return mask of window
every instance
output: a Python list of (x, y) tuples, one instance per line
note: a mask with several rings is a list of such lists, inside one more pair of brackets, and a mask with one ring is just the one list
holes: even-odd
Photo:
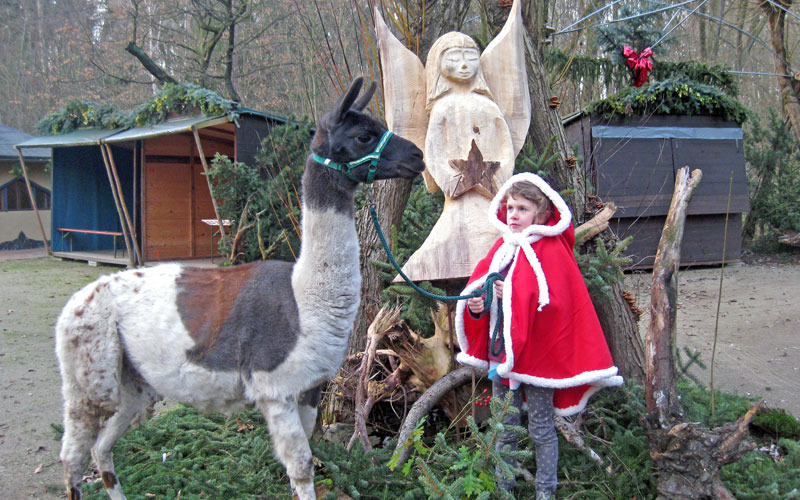
[[(21, 178), (17, 178), (12, 181), (0, 187), (0, 211), (10, 211), (33, 210), (25, 181)], [(51, 210), (51, 195), (50, 191), (34, 183), (30, 183), (32, 188), (37, 208), (41, 210)]]

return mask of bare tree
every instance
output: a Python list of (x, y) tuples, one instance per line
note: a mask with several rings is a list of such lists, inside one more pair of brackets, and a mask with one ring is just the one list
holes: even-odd
[(786, 15), (792, 5), (792, 0), (785, 0), (775, 1), (761, 0), (759, 4), (762, 10), (766, 15), (770, 32), (772, 45), (774, 52), (773, 57), (777, 79), (780, 90), (782, 107), (784, 116), (789, 122), (796, 137), (800, 138), (800, 82), (793, 71), (789, 59), (786, 40), (786, 25), (785, 21)]

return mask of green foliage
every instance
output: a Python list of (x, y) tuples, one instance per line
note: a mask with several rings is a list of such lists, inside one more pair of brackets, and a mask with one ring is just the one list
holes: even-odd
[(755, 500), (770, 499), (779, 500), (800, 499), (800, 477), (797, 472), (800, 468), (800, 441), (787, 439), (779, 439), (777, 445), (784, 455), (777, 462), (767, 455), (758, 451), (753, 451), (744, 456), (742, 460), (726, 466), (722, 469), (721, 477), (733, 492), (738, 500)]
[(607, 86), (612, 83), (619, 87), (626, 85), (630, 80), (630, 70), (622, 63), (613, 61), (609, 58), (575, 54), (568, 54), (554, 47), (544, 57), (544, 63), (551, 75), (563, 74), (572, 81), (578, 83), (587, 81), (592, 83), (605, 82)]
[[(502, 424), (510, 412), (519, 412), (511, 403), (511, 393), (504, 401), (493, 397), (490, 402), (491, 415), (485, 423), (479, 428), (472, 416), (467, 416), (468, 437), (461, 442), (454, 442), (443, 432), (438, 432), (431, 446), (423, 442), (422, 433), (422, 422), (417, 426), (408, 445), (413, 447), (411, 457), (402, 471), (405, 476), (414, 472), (427, 497), (431, 499), (465, 499), (514, 498), (509, 493), (497, 488), (495, 480), (495, 470), (499, 469), (507, 477), (514, 473), (505, 460), (512, 457), (520, 462), (531, 459), (532, 455), (531, 451), (522, 447), (518, 450), (512, 450), (506, 447), (499, 451), (494, 448), (502, 432), (511, 431), (523, 436), (527, 434), (525, 428)], [(523, 492), (531, 488), (526, 485), (519, 485), (517, 493), (524, 496)]]
[[(678, 376), (687, 378), (695, 384), (699, 386), (702, 385), (701, 381), (688, 370), (695, 365), (704, 370), (706, 369), (706, 365), (700, 358), (701, 352), (695, 349), (691, 349), (687, 346), (684, 346), (683, 350), (683, 354), (681, 354), (681, 350), (675, 349), (676, 365), (678, 369)], [(687, 359), (683, 359), (685, 354)]]
[(544, 151), (540, 153), (536, 150), (531, 142), (527, 141), (524, 144), (515, 162), (514, 174), (525, 172), (531, 172), (547, 180), (548, 173), (553, 167), (556, 161), (561, 156), (557, 153), (553, 153), (553, 147), (557, 136), (553, 135), (548, 142)]
[(612, 499), (655, 499), (655, 491), (647, 438), (641, 426), (641, 421), (646, 412), (643, 387), (635, 382), (626, 381), (626, 386), (600, 391), (594, 398), (589, 411), (585, 415), (583, 435), (589, 446), (608, 462), (607, 468), (601, 468), (581, 451), (560, 440), (559, 475), (559, 497), (599, 500)]
[[(161, 499), (177, 499), (258, 498), (291, 499), (291, 494), (285, 469), (272, 458), (272, 449), (265, 422), (258, 411), (245, 412), (233, 417), (226, 417), (219, 414), (204, 415), (190, 408), (178, 407), (127, 433), (120, 441), (115, 449), (115, 462), (117, 474), (129, 498), (143, 498), (148, 494)], [(87, 498), (97, 500), (108, 498), (100, 481), (86, 486)]]
[(680, 379), (677, 384), (681, 395), (686, 421), (699, 422), (708, 427), (716, 427), (728, 422), (734, 421), (746, 413), (758, 399), (731, 394), (725, 394), (715, 389), (714, 396), (715, 405), (713, 414), (711, 408), (711, 392), (708, 388), (695, 384), (687, 379)]
[(163, 88), (157, 91), (155, 96), (136, 107), (131, 113), (130, 118), (131, 125), (141, 126), (165, 121), (170, 113), (180, 114), (200, 112), (206, 116), (213, 116), (228, 114), (234, 119), (238, 117), (236, 110), (237, 104), (233, 101), (223, 98), (218, 94), (205, 88), (192, 84), (174, 84), (166, 83)]
[(783, 437), (798, 440), (800, 439), (800, 422), (793, 416), (789, 414), (783, 409), (775, 409), (769, 408), (759, 412), (754, 418), (750, 426), (763, 434), (775, 438)]
[(107, 129), (112, 130), (117, 128), (129, 126), (129, 120), (127, 115), (108, 104), (100, 104), (90, 101), (82, 100), (68, 103), (65, 107), (43, 118), (37, 125), (39, 133), (45, 135), (55, 135), (67, 133), (82, 127)]
[(225, 155), (217, 155), (212, 161), (208, 174), (212, 182), (214, 197), (219, 201), (220, 217), (233, 221), (229, 233), (219, 244), (224, 254), (229, 254), (232, 244), (231, 235), (235, 235), (243, 219), (241, 214), (246, 213), (245, 224), (256, 222), (256, 227), (245, 234), (244, 243), (240, 248), (242, 260), (246, 262), (267, 258), (294, 260), (299, 252), (300, 228), (300, 191), (301, 179), (311, 134), (310, 123), (303, 121), (298, 123), (289, 123), (274, 127), (263, 141), (261, 150), (256, 157), (256, 167), (232, 161)]
[(664, 5), (651, 1), (647, 1), (635, 6), (623, 5), (615, 16), (618, 19), (630, 17), (633, 18), (624, 21), (598, 26), (598, 42), (604, 53), (610, 56), (617, 65), (624, 65), (623, 46), (627, 45), (638, 53), (647, 47), (652, 47), (655, 57), (666, 55), (671, 40), (666, 39), (657, 44), (655, 43), (662, 37), (663, 31), (662, 27), (668, 13), (663, 11), (636, 17), (632, 17), (655, 9)]
[[(616, 243), (615, 248), (609, 252), (603, 239), (599, 237), (595, 239), (595, 253), (580, 253), (580, 243), (574, 247), (573, 252), (591, 297), (611, 296), (613, 284), (621, 282), (624, 278), (622, 268), (631, 264), (631, 258), (620, 256), (632, 241), (634, 237), (630, 236)], [(578, 242), (581, 235), (579, 234), (576, 239)]]
[[(204, 415), (192, 409), (177, 407), (126, 433), (114, 449), (117, 474), (129, 498), (143, 498), (148, 494), (163, 499), (261, 499), (291, 499), (288, 479), (283, 468), (273, 457), (266, 426), (259, 412), (252, 410), (228, 417), (217, 414)], [(479, 426), (470, 418), (465, 438), (446, 430), (426, 439), (422, 422), (410, 438), (412, 457), (402, 468), (391, 458), (393, 444), (366, 453), (358, 446), (349, 452), (340, 444), (325, 442), (312, 443), (312, 451), (319, 464), (315, 480), (334, 490), (325, 499), (334, 500), (338, 490), (356, 499), (390, 499), (421, 500), (430, 498), (477, 499), (511, 498), (494, 486), (496, 466), (508, 472), (503, 456), (515, 456), (528, 470), (535, 470), (532, 446), (523, 427), (512, 428), (520, 435), (520, 451), (494, 451), (497, 436), (505, 427), (502, 423), (509, 402), (492, 399), (490, 420)], [(626, 386), (599, 391), (583, 417), (582, 434), (587, 444), (607, 462), (602, 468), (581, 451), (561, 440), (559, 464), (559, 498), (655, 500), (656, 496), (647, 438), (640, 424), (646, 412), (643, 386), (628, 380)], [(762, 452), (750, 452), (742, 461), (724, 467), (722, 475), (723, 481), (737, 498), (753, 500), (767, 498), (796, 499), (800, 490), (800, 441), (785, 434), (772, 436), (782, 457), (777, 462)], [(678, 387), (687, 420), (711, 427), (734, 421), (747, 411), (755, 400), (723, 393), (716, 393), (717, 410), (713, 419), (709, 412), (710, 391), (682, 379)], [(782, 429), (790, 419), (768, 411), (755, 422), (773, 422), (774, 429)], [(85, 487), (88, 499), (99, 500), (107, 498), (99, 480)], [(518, 480), (516, 498), (532, 498), (534, 486)]]
[(710, 66), (700, 62), (694, 61), (680, 61), (676, 62), (660, 61), (654, 67), (651, 76), (651, 80), (664, 80), (678, 78), (684, 78), (705, 85), (716, 87), (731, 97), (738, 97), (739, 89), (737, 81), (731, 73), (727, 72), (725, 67), (718, 65)]
[(755, 227), (760, 227), (765, 234), (791, 232), (800, 232), (800, 145), (800, 141), (792, 133), (788, 126), (777, 114), (774, 110), (770, 109), (766, 127), (762, 125), (758, 118), (751, 120), (749, 128), (745, 130), (744, 150), (746, 159), (750, 166), (750, 199), (751, 209), (745, 224), (746, 236), (753, 236)]
[(747, 116), (747, 109), (737, 100), (715, 87), (695, 82), (684, 77), (673, 77), (665, 80), (646, 84), (640, 87), (629, 87), (616, 94), (604, 99), (592, 102), (586, 109), (589, 114), (600, 115), (607, 119), (617, 116), (626, 116), (658, 114), (705, 115), (717, 116), (740, 124), (744, 122)]
[[(392, 452), (391, 448), (377, 448), (366, 452), (358, 444), (348, 451), (341, 444), (322, 441), (312, 445), (313, 454), (323, 465), (323, 469), (320, 473), (323, 478), (318, 477), (317, 482), (327, 485), (331, 490), (338, 489), (355, 499), (382, 499), (391, 500), (398, 499), (423, 500), (422, 490), (414, 485), (413, 480), (400, 473), (392, 473), (387, 467)], [(327, 497), (331, 500), (340, 498), (333, 492)]]
[(157, 91), (155, 96), (136, 107), (130, 114), (126, 114), (110, 105), (83, 100), (70, 102), (63, 108), (47, 116), (36, 125), (39, 133), (46, 135), (55, 135), (67, 133), (82, 127), (87, 128), (98, 128), (112, 130), (118, 128), (128, 128), (158, 123), (165, 120), (170, 113), (180, 114), (200, 112), (207, 116), (228, 115), (233, 119), (238, 118), (237, 103), (223, 98), (213, 91), (191, 84), (166, 84), (163, 88)]

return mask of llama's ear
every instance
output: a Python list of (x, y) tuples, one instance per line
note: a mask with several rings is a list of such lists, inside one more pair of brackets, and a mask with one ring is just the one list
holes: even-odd
[(373, 96), (376, 89), (376, 82), (373, 81), (369, 87), (362, 96), (358, 98), (351, 108), (356, 110), (360, 112), (365, 108)]
[(337, 121), (341, 121), (345, 114), (350, 110), (358, 95), (363, 84), (363, 77), (359, 76), (353, 80), (345, 94), (342, 96), (335, 109), (335, 114)]

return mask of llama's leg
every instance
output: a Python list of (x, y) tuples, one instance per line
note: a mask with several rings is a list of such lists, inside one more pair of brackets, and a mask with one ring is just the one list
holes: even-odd
[(301, 421), (306, 436), (310, 441), (315, 427), (317, 414), (323, 383), (301, 394), (298, 400), (298, 408)]
[(133, 422), (145, 419), (149, 406), (155, 402), (157, 398), (156, 392), (150, 387), (142, 383), (124, 383), (121, 388), (122, 396), (117, 412), (105, 422), (91, 451), (99, 471), (108, 496), (113, 500), (125, 500), (126, 498), (117, 477), (113, 461), (112, 449), (115, 444), (125, 433)]
[(97, 436), (99, 428), (98, 410), (87, 407), (78, 407), (78, 405), (68, 403), (65, 408), (64, 427), (60, 457), (64, 470), (64, 476), (67, 495), (67, 500), (81, 500), (82, 496), (81, 487), (83, 474), (86, 467), (90, 449)]
[(258, 406), (266, 418), (276, 456), (286, 468), (292, 485), (300, 500), (315, 500), (316, 498), (313, 482), (314, 474), (311, 452), (299, 414), (297, 402), (293, 401), (262, 400)]

